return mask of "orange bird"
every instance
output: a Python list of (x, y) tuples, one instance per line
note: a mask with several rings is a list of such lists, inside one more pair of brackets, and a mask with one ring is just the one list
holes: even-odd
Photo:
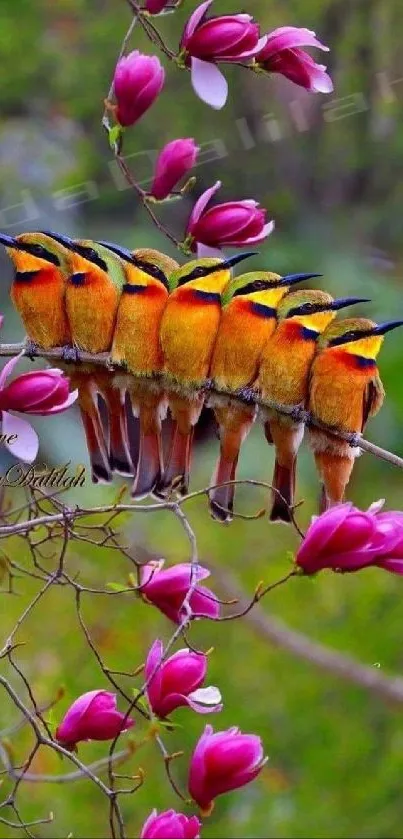
[(161, 432), (161, 422), (167, 412), (167, 403), (161, 384), (161, 375), (163, 360), (159, 336), (160, 324), (169, 293), (168, 276), (180, 266), (175, 260), (153, 249), (138, 249), (132, 252), (107, 242), (101, 242), (122, 259), (126, 279), (120, 299), (110, 359), (115, 363), (124, 364), (129, 374), (122, 373), (115, 376), (115, 382), (129, 393), (134, 414), (139, 417), (140, 435), (137, 469), (132, 491), (133, 498), (140, 498), (149, 494), (161, 476), (163, 469)]
[[(403, 321), (392, 321), (377, 325), (368, 319), (348, 319), (330, 325), (318, 340), (318, 353), (313, 363), (310, 378), (308, 410), (315, 419), (338, 430), (360, 434), (364, 431), (368, 418), (374, 416), (381, 408), (384, 398), (384, 391), (377, 367), (376, 360), (386, 333), (403, 325)], [(355, 457), (359, 454), (359, 446), (354, 448), (348, 443), (332, 436), (312, 425), (309, 429), (309, 436), (322, 486), (321, 509), (325, 509), (343, 501), (344, 493), (352, 472)]]
[(262, 408), (266, 439), (275, 445), (275, 462), (270, 520), (289, 522), (294, 503), (296, 459), (304, 433), (304, 423), (298, 420), (298, 409), (307, 408), (309, 373), (315, 353), (317, 339), (335, 317), (337, 311), (354, 304), (369, 301), (356, 298), (342, 298), (335, 300), (328, 294), (322, 291), (305, 289), (288, 294), (281, 302), (277, 311), (278, 325), (273, 335), (266, 345), (262, 356), (256, 385), (262, 399), (296, 409), (295, 416), (282, 414), (270, 408)]
[[(65, 296), (65, 306), (73, 344), (75, 349), (75, 361), (79, 363), (79, 350), (94, 353), (109, 352), (111, 348), (120, 296), (125, 280), (124, 270), (121, 260), (104, 247), (89, 240), (73, 240), (66, 236), (50, 232), (50, 236), (68, 251), (68, 277)], [(69, 372), (70, 378), (79, 391), (78, 401), (87, 442), (94, 482), (110, 482), (113, 471), (125, 475), (133, 475), (134, 469), (130, 456), (124, 391), (113, 386), (113, 374), (95, 365), (77, 363), (73, 375)], [(110, 442), (106, 442), (97, 398), (98, 392), (102, 396), (107, 408)]]
[[(276, 326), (276, 311), (281, 300), (291, 286), (318, 274), (294, 274), (283, 277), (267, 271), (256, 271), (242, 275), (231, 282), (223, 295), (223, 310), (215, 344), (209, 374), (213, 386), (229, 394), (236, 392), (248, 397), (248, 392), (258, 373), (260, 358), (264, 348)], [(209, 404), (213, 407), (219, 429), (220, 452), (212, 478), (209, 494), (209, 505), (212, 516), (219, 521), (230, 521), (232, 516), (235, 488), (234, 484), (221, 486), (226, 482), (235, 480), (240, 449), (255, 420), (257, 410), (255, 404), (242, 404), (230, 396), (210, 395)]]
[(12, 260), (15, 272), (10, 292), (11, 299), (23, 322), (28, 338), (32, 345), (38, 345), (45, 349), (71, 344), (71, 335), (65, 308), (65, 295), (67, 276), (66, 250), (55, 242), (51, 237), (40, 233), (23, 233), (14, 238), (0, 233), (0, 244), (5, 245), (8, 254)]
[(194, 428), (200, 416), (205, 399), (205, 391), (211, 358), (221, 315), (221, 294), (231, 278), (231, 268), (239, 262), (254, 254), (249, 252), (236, 255), (227, 259), (205, 258), (191, 261), (172, 273), (170, 280), (171, 291), (162, 319), (160, 337), (164, 361), (163, 370), (168, 392), (170, 409), (174, 422), (174, 428), (171, 446), (163, 476), (157, 487), (157, 492), (162, 494), (168, 490), (175, 478), (180, 478), (179, 491), (184, 495), (188, 490), (192, 441)]

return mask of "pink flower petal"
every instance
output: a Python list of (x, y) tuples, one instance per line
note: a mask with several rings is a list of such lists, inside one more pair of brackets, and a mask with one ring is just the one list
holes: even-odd
[(210, 201), (216, 192), (220, 189), (221, 185), (221, 181), (218, 180), (213, 186), (208, 189), (199, 197), (194, 206), (190, 215), (187, 227), (187, 232), (191, 232), (192, 228), (199, 219), (203, 213), (207, 205)]
[(318, 48), (324, 51), (329, 51), (329, 48), (320, 42), (316, 37), (316, 33), (306, 28), (290, 27), (281, 27), (268, 34), (267, 38), (267, 42), (261, 55), (258, 56), (259, 60), (265, 60), (277, 53), (285, 49), (293, 49), (299, 47), (303, 47), (310, 46)]
[(351, 502), (346, 503), (337, 505), (321, 515), (313, 517), (304, 539), (298, 551), (297, 558), (298, 563), (304, 566), (305, 562), (309, 563), (318, 553), (323, 553), (336, 531), (345, 521), (352, 510), (353, 506)]
[(186, 24), (183, 34), (181, 44), (186, 43), (186, 42), (194, 32), (201, 22), (206, 14), (213, 0), (206, 0), (202, 4), (195, 9), (189, 18)]
[(226, 15), (217, 18), (213, 17), (203, 23), (186, 43), (186, 48), (191, 55), (206, 61), (233, 61), (245, 53), (252, 53), (257, 43), (259, 35), (258, 25), (252, 22), (252, 18), (248, 15)]
[(223, 706), (221, 700), (221, 694), (218, 688), (214, 686), (209, 686), (204, 688), (200, 688), (187, 695), (186, 700), (191, 709), (199, 713), (205, 714), (210, 713), (220, 712)]
[(95, 698), (104, 692), (100, 690), (93, 690), (83, 694), (75, 700), (67, 711), (57, 730), (57, 737), (66, 742), (71, 742), (74, 740), (74, 736), (78, 728), (79, 722)]
[[(265, 225), (261, 233), (255, 236), (250, 237), (239, 241), (232, 241), (231, 244), (234, 247), (243, 247), (244, 245), (257, 244), (264, 241), (275, 229), (275, 221), (273, 220)], [(226, 242), (223, 242), (223, 246), (225, 246)]]
[(382, 568), (394, 574), (403, 575), (403, 558), (401, 559), (389, 559), (381, 560), (377, 565)]
[(35, 459), (37, 455), (39, 447), (39, 442), (37, 434), (30, 424), (25, 420), (21, 418), (4, 411), (2, 413), (2, 433), (8, 437), (12, 435), (17, 435), (17, 439), (10, 445), (5, 444), (9, 451), (17, 458), (25, 462), (32, 463)]
[(200, 99), (218, 111), (223, 108), (226, 102), (228, 94), (228, 85), (224, 76), (216, 65), (196, 58), (192, 57), (191, 62), (191, 78), (193, 89)]
[(209, 257), (224, 258), (224, 254), (223, 251), (217, 248), (213, 248), (198, 242), (197, 243), (197, 254), (198, 258)]
[(253, 49), (247, 50), (237, 56), (237, 60), (244, 60), (248, 58), (256, 56), (257, 54), (265, 48), (268, 39), (267, 35), (261, 37), (258, 41), (256, 45)]
[(153, 644), (148, 654), (145, 667), (145, 678), (149, 683), (147, 689), (147, 693), (151, 706), (159, 699), (161, 692), (161, 681), (162, 675), (161, 668), (161, 664), (163, 652), (163, 644), (158, 638)]
[(0, 390), (4, 387), (6, 381), (10, 374), (13, 372), (14, 368), (20, 359), (25, 355), (25, 351), (23, 351), (16, 356), (11, 358), (4, 366), (0, 374)]
[(379, 501), (372, 502), (372, 504), (368, 507), (367, 512), (371, 514), (375, 514), (380, 512), (383, 508), (385, 504), (385, 500), (384, 498), (382, 499), (377, 500)]
[(332, 79), (326, 71), (327, 69), (325, 65), (315, 64), (315, 67), (311, 71), (311, 92), (324, 93), (324, 94), (333, 92), (334, 88)]
[(242, 232), (261, 233), (262, 228), (265, 217), (265, 211), (257, 210), (255, 203), (247, 201), (229, 202), (215, 206), (207, 210), (198, 224), (193, 227), (193, 235), (207, 244), (230, 242), (237, 236), (243, 240)]
[(51, 415), (66, 411), (70, 407), (75, 403), (78, 397), (78, 390), (76, 389), (70, 393), (64, 402), (51, 408), (44, 410), (38, 410), (32, 409), (29, 413), (33, 415)]

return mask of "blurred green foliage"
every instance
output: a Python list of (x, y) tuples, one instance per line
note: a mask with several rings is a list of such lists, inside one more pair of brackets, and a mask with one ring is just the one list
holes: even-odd
[[(231, 95), (223, 113), (210, 112), (192, 93), (188, 76), (168, 67), (166, 92), (127, 137), (127, 152), (139, 177), (150, 177), (152, 155), (137, 154), (179, 136), (194, 136), (203, 145), (203, 166), (197, 169), (199, 191), (221, 176), (224, 198), (256, 197), (277, 221), (277, 230), (256, 261), (280, 271), (322, 270), (324, 286), (335, 294), (366, 294), (374, 300), (367, 313), (376, 319), (401, 313), (401, 240), (402, 62), (399, 0), (253, 0), (248, 7), (268, 30), (284, 24), (308, 25), (332, 48), (328, 61), (335, 79), (334, 97), (311, 96), (280, 79), (261, 80), (227, 67)], [(220, 728), (235, 724), (262, 735), (270, 760), (260, 779), (242, 792), (222, 797), (203, 829), (203, 836), (264, 837), (400, 837), (403, 814), (401, 791), (403, 736), (400, 710), (384, 705), (379, 698), (347, 685), (271, 645), (243, 622), (194, 625), (192, 643), (216, 648), (210, 659), (209, 682), (220, 686), (226, 707), (212, 723)], [(166, 244), (148, 224), (129, 190), (119, 188), (100, 119), (120, 43), (131, 17), (124, 0), (2, 0), (0, 7), (0, 55), (7, 82), (1, 88), (0, 181), (5, 206), (19, 202), (21, 189), (29, 189), (55, 227), (110, 239), (133, 246)], [(400, 672), (403, 663), (400, 637), (401, 581), (373, 570), (350, 576), (324, 574), (314, 581), (296, 579), (267, 598), (262, 607), (302, 632), (383, 671)], [(53, 713), (58, 720), (72, 699), (88, 689), (107, 686), (79, 631), (72, 590), (60, 587), (51, 591), (44, 607), (35, 609), (19, 635), (26, 644), (15, 653), (39, 701), (46, 703), (63, 683), (67, 692)], [(189, 505), (189, 516), (198, 538), (201, 561), (232, 570), (250, 594), (260, 579), (274, 580), (288, 569), (286, 553), (298, 545), (294, 532), (259, 521), (235, 521), (229, 529), (210, 522), (204, 500)], [(105, 662), (114, 669), (134, 670), (156, 636), (167, 639), (172, 629), (164, 618), (131, 595), (108, 596), (84, 596), (83, 614)], [(33, 828), (35, 837), (107, 836), (107, 805), (92, 785), (85, 781), (70, 785), (27, 785), (20, 790), (21, 811), (28, 820), (54, 811), (54, 825)], [(146, 784), (135, 797), (122, 799), (129, 836), (138, 836), (142, 822), (152, 808), (181, 807), (165, 779), (161, 757), (151, 742), (131, 757), (126, 771), (146, 770)], [(369, 438), (402, 454), (403, 390), (401, 382), (401, 338), (398, 333), (386, 339), (379, 364), (389, 397), (379, 417), (369, 426)], [(176, 520), (167, 513), (124, 519), (124, 540), (176, 562), (187, 559), (188, 546)], [(363, 508), (379, 496), (386, 496), (388, 507), (403, 508), (401, 473), (364, 455), (357, 464), (348, 494)], [(47, 463), (86, 458), (77, 415), (71, 413), (38, 422), (42, 457)], [(128, 562), (112, 550), (73, 545), (68, 560), (70, 573), (79, 572), (83, 584), (102, 587), (109, 581), (125, 582)], [(184, 786), (188, 756), (206, 721), (183, 708), (174, 717), (184, 727), (164, 736), (170, 748), (186, 750), (173, 769)], [(239, 476), (270, 479), (272, 456), (258, 426), (244, 447)], [(301, 457), (298, 497), (306, 501), (298, 517), (304, 527), (315, 509), (317, 486), (311, 457), (305, 448)], [(38, 587), (24, 578), (16, 583), (17, 596), (2, 595), (2, 637), (9, 630)], [(218, 444), (210, 437), (197, 447), (193, 488), (207, 485)], [(91, 195), (73, 215), (55, 210), (55, 190), (79, 187)], [(176, 15), (161, 20), (161, 29), (172, 46), (192, 5), (187, 1)], [(39, 773), (63, 773), (71, 768), (50, 753), (41, 750), (32, 768)], [(237, 508), (250, 514), (264, 504), (264, 491), (239, 488)], [(87, 487), (74, 500), (85, 506), (111, 501), (116, 491)], [(163, 211), (164, 221), (180, 232), (191, 205), (189, 201)], [(1, 308), (7, 315), (3, 334), (6, 339), (21, 338), (21, 327), (3, 295)], [(27, 727), (11, 740), (16, 761), (25, 760), (31, 741)], [(20, 539), (3, 547), (22, 564), (32, 562)], [(87, 762), (107, 752), (102, 743), (81, 745), (80, 757)], [(0, 728), (13, 724), (17, 711), (2, 701)], [(19, 165), (18, 140), (23, 137), (30, 165)], [(151, 51), (140, 32), (134, 32), (133, 47)], [(216, 11), (233, 11), (234, 0), (216, 0)], [(132, 737), (140, 742), (144, 729), (140, 721)], [(3, 272), (3, 289), (8, 288), (11, 273)], [(10, 166), (10, 138), (17, 151)]]

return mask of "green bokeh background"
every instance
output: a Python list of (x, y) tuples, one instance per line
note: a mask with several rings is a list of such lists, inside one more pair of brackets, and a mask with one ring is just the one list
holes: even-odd
[[(150, 178), (152, 152), (174, 137), (194, 136), (203, 147), (196, 191), (222, 178), (222, 198), (256, 197), (276, 220), (276, 231), (253, 264), (280, 271), (322, 271), (324, 287), (336, 295), (355, 294), (373, 298), (365, 313), (376, 319), (402, 316), (401, 211), (402, 94), (401, 13), (399, 0), (254, 0), (245, 7), (261, 21), (263, 30), (286, 24), (307, 25), (332, 47), (329, 62), (336, 89), (331, 97), (311, 96), (283, 80), (262, 80), (226, 67), (231, 93), (226, 109), (213, 113), (193, 96), (188, 76), (167, 66), (166, 92), (127, 137), (127, 150), (139, 179)], [(193, 644), (213, 648), (208, 681), (221, 687), (225, 709), (212, 723), (221, 729), (235, 724), (262, 737), (270, 760), (256, 783), (220, 799), (203, 829), (203, 837), (399, 837), (402, 833), (403, 733), (401, 711), (362, 689), (348, 685), (270, 643), (246, 620), (219, 625), (200, 623), (192, 628)], [(99, 120), (118, 48), (131, 17), (123, 0), (18, 0), (3, 0), (0, 9), (0, 53), (2, 69), (0, 145), (1, 229), (10, 232), (50, 226), (63, 232), (112, 239), (131, 246), (167, 246), (145, 218), (133, 195), (118, 180)], [(399, 578), (372, 569), (353, 576), (322, 575), (314, 581), (297, 579), (267, 597), (261, 608), (300, 632), (387, 674), (402, 671), (402, 590)], [(107, 685), (79, 630), (71, 589), (53, 589), (21, 628), (16, 659), (33, 686), (38, 702), (46, 703), (63, 684), (66, 693), (54, 711), (55, 722), (78, 693)], [(230, 571), (250, 594), (259, 580), (274, 581), (289, 569), (287, 552), (297, 549), (295, 532), (260, 521), (237, 520), (228, 529), (211, 522), (203, 498), (188, 504), (189, 519), (196, 533), (202, 562)], [(111, 669), (135, 670), (155, 637), (167, 640), (172, 630), (165, 618), (130, 595), (83, 597), (83, 613), (99, 651)], [(27, 820), (54, 811), (54, 824), (31, 829), (36, 837), (106, 837), (107, 802), (87, 780), (69, 785), (25, 784), (18, 793), (22, 813)], [(381, 414), (368, 427), (370, 439), (403, 455), (402, 339), (397, 331), (386, 338), (379, 365), (388, 396)], [(144, 769), (146, 782), (137, 795), (121, 799), (129, 837), (136, 837), (149, 810), (180, 806), (166, 780), (158, 748), (151, 741), (136, 752), (121, 771)], [(122, 518), (122, 539), (142, 557), (145, 550), (172, 563), (188, 559), (188, 544), (177, 520), (168, 513)], [(364, 455), (357, 464), (348, 494), (361, 508), (384, 496), (389, 508), (403, 508), (402, 476), (393, 467)], [(87, 461), (77, 413), (35, 422), (41, 438), (40, 459), (49, 464)], [(126, 581), (129, 563), (114, 551), (72, 544), (67, 564), (87, 586)], [(206, 720), (182, 708), (173, 719), (183, 727), (164, 735), (170, 749), (186, 752), (173, 768), (180, 784), (185, 786), (189, 756)], [(272, 456), (257, 425), (242, 452), (239, 477), (271, 480)], [(218, 446), (207, 416), (196, 449), (192, 489), (207, 485)], [(303, 528), (315, 510), (318, 488), (311, 457), (305, 447), (300, 460), (298, 498), (305, 501), (297, 516)], [(38, 589), (36, 581), (16, 580), (16, 596), (2, 595), (2, 639)], [(12, 272), (4, 257), (2, 264), (1, 309), (5, 314), (4, 340), (20, 340), (23, 330), (7, 299)], [(117, 487), (102, 489), (88, 485), (73, 496), (80, 505), (103, 504), (115, 499)], [(237, 491), (237, 509), (250, 514), (265, 505), (265, 491), (243, 487)], [(68, 762), (42, 749), (31, 770), (44, 774), (69, 772)], [(165, 222), (180, 235), (192, 202), (189, 198), (162, 211)], [(174, 46), (189, 9), (195, 6), (188, 1), (180, 12), (160, 22), (168, 41)], [(32, 742), (25, 728), (11, 739), (15, 761), (23, 761)], [(22, 565), (32, 562), (21, 539), (1, 546)], [(2, 696), (0, 727), (5, 729), (17, 719), (16, 709)], [(87, 762), (107, 753), (103, 744), (83, 744), (79, 756)], [(216, 11), (234, 11), (233, 1), (217, 0)], [(2, 661), (2, 668), (23, 696), (23, 686)], [(133, 46), (151, 51), (139, 32), (134, 33)], [(147, 731), (139, 720), (132, 737), (139, 742)], [(210, 584), (225, 597), (225, 587), (213, 576)], [(0, 453), (2, 473), (10, 463), (3, 449)], [(9, 829), (0, 826), (0, 837), (10, 836)]]

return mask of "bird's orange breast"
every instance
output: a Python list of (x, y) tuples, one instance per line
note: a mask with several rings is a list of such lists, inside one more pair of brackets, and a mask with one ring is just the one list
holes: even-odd
[(246, 300), (241, 297), (233, 299), (223, 311), (218, 332), (209, 374), (219, 388), (230, 390), (235, 390), (248, 385), (252, 383), (256, 377), (258, 369), (258, 365), (264, 346), (274, 331), (276, 324), (275, 315), (272, 309), (250, 300)]
[(208, 374), (211, 356), (221, 316), (220, 295), (213, 292), (202, 293), (194, 289), (178, 289), (169, 299), (162, 320), (160, 334), (161, 345), (164, 359), (163, 366), (164, 371), (177, 381), (190, 385), (203, 383)]
[(322, 422), (352, 431), (360, 432), (362, 428), (364, 395), (367, 383), (372, 379), (377, 371), (377, 367), (361, 365), (358, 359), (340, 349), (326, 350), (318, 355), (313, 364), (310, 387), (309, 408)]
[(312, 335), (310, 339), (303, 332), (303, 328), (300, 323), (285, 320), (280, 322), (275, 332), (266, 345), (262, 356), (259, 373), (258, 384), (263, 398), (286, 405), (296, 405), (306, 402), (308, 393), (308, 382), (310, 367), (315, 353), (316, 343)]
[(125, 362), (129, 371), (138, 375), (150, 376), (162, 369), (163, 359), (160, 343), (160, 329), (161, 321), (168, 297), (168, 293), (161, 283), (160, 288), (156, 285), (138, 286), (129, 286), (124, 288), (119, 304), (112, 348), (112, 359), (117, 362)]
[(119, 291), (107, 277), (103, 282), (92, 279), (80, 285), (75, 285), (68, 283), (66, 293), (66, 308), (72, 336), (74, 342), (77, 346), (85, 351), (95, 353), (109, 351), (112, 343), (119, 300)]
[(17, 275), (17, 279), (13, 282), (10, 292), (11, 299), (24, 324), (28, 337), (33, 341), (46, 349), (71, 343), (71, 336), (65, 306), (65, 281), (63, 275), (57, 270), (52, 268), (48, 270), (44, 269), (30, 274), (30, 279), (25, 279), (23, 274)]

